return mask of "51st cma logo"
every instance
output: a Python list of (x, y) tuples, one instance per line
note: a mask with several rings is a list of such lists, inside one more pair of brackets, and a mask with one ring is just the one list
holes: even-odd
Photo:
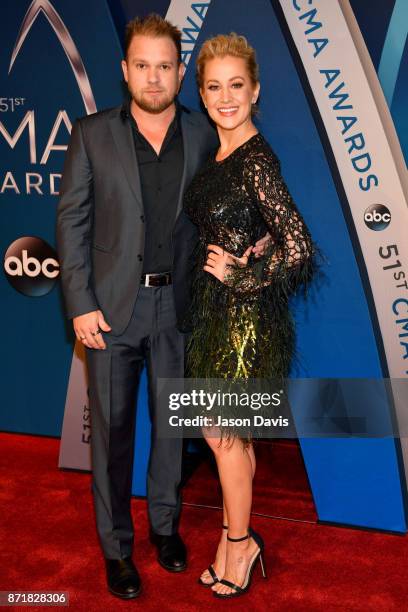
[(5, 254), (4, 261), (4, 269), (7, 279), (14, 289), (23, 294), (32, 297), (36, 297), (45, 295), (51, 291), (54, 286), (59, 275), (59, 264), (56, 258), (56, 253), (49, 244), (39, 237), (22, 237), (14, 241), (8, 248)]

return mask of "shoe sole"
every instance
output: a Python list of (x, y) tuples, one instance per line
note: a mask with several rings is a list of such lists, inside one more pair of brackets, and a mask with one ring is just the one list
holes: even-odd
[(125, 594), (120, 594), (112, 589), (108, 587), (108, 591), (113, 595), (118, 598), (126, 600), (135, 598), (139, 596), (141, 592), (141, 588), (137, 589), (139, 590), (133, 593), (124, 595)]
[(161, 567), (169, 572), (176, 573), (186, 570), (187, 566), (187, 564), (186, 564), (183, 566), (178, 567), (174, 567), (166, 566), (159, 558), (158, 561)]
[(214, 591), (214, 595), (216, 598), (223, 599), (238, 597), (244, 595), (248, 593), (248, 589), (247, 591), (231, 593), (229, 594), (223, 594), (225, 595), (215, 592)]

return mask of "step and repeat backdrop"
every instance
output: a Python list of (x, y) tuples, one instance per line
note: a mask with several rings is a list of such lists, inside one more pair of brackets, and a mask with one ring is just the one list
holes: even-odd
[[(318, 379), (390, 379), (401, 382), (408, 377), (408, 229), (406, 160), (408, 153), (407, 105), (408, 101), (407, 1), (397, 0), (250, 0), (194, 2), (183, 0), (84, 0), (79, 4), (66, 0), (6, 0), (2, 4), (0, 74), (0, 240), (4, 256), (3, 273), (0, 278), (3, 358), (2, 363), (0, 430), (61, 437), (60, 467), (91, 469), (89, 452), (91, 432), (85, 365), (81, 346), (75, 345), (71, 323), (65, 320), (59, 278), (59, 267), (55, 244), (55, 217), (64, 156), (74, 118), (121, 103), (124, 92), (120, 69), (124, 24), (135, 16), (157, 11), (183, 30), (183, 60), (187, 69), (180, 98), (185, 105), (200, 109), (195, 80), (195, 57), (202, 41), (217, 33), (234, 31), (245, 35), (257, 51), (261, 71), (260, 128), (280, 158), (283, 174), (295, 199), (325, 257), (324, 278), (307, 303), (294, 301), (299, 359), (293, 369), (292, 377)], [(406, 532), (405, 497), (408, 450), (402, 437), (362, 437), (300, 438), (302, 453), (320, 521)], [(145, 376), (138, 397), (133, 493), (144, 495), (150, 433)], [(387, 395), (381, 406), (384, 422), (401, 424), (408, 409), (401, 392)], [(295, 420), (300, 423), (313, 399), (298, 398), (293, 407)], [(344, 389), (342, 406), (347, 415), (347, 393)]]

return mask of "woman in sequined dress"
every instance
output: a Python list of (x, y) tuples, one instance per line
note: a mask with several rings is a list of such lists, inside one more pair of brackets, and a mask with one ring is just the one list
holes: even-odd
[[(200, 237), (196, 259), (196, 271), (193, 283), (193, 301), (190, 313), (192, 330), (187, 359), (188, 377), (234, 380), (260, 378), (282, 379), (287, 376), (294, 349), (294, 331), (287, 298), (301, 285), (305, 286), (310, 279), (314, 268), (314, 247), (308, 230), (288, 191), (280, 172), (280, 163), (265, 139), (257, 130), (251, 118), (260, 88), (255, 52), (243, 36), (232, 34), (214, 37), (203, 44), (197, 60), (197, 79), (202, 100), (218, 131), (221, 146), (195, 177), (185, 195), (185, 211), (198, 228)], [(248, 590), (254, 566), (259, 560), (263, 571), (263, 539), (249, 527), (255, 459), (251, 438), (237, 435), (233, 428), (222, 427), (217, 430), (204, 430), (204, 436), (215, 456), (223, 493), (223, 528), (214, 562), (204, 571), (199, 580), (202, 585), (211, 587), (217, 597), (235, 597)], [(255, 259), (251, 246), (268, 232), (271, 236), (269, 247), (260, 259)], [(234, 416), (219, 405), (214, 414), (228, 417)]]

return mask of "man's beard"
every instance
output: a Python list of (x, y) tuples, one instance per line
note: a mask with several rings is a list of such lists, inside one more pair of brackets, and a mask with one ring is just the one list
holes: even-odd
[(174, 102), (175, 96), (171, 96), (165, 95), (164, 98), (161, 94), (159, 98), (154, 98), (147, 99), (141, 94), (131, 91), (129, 87), (129, 90), (133, 100), (138, 107), (147, 112), (153, 114), (159, 114), (171, 106)]

